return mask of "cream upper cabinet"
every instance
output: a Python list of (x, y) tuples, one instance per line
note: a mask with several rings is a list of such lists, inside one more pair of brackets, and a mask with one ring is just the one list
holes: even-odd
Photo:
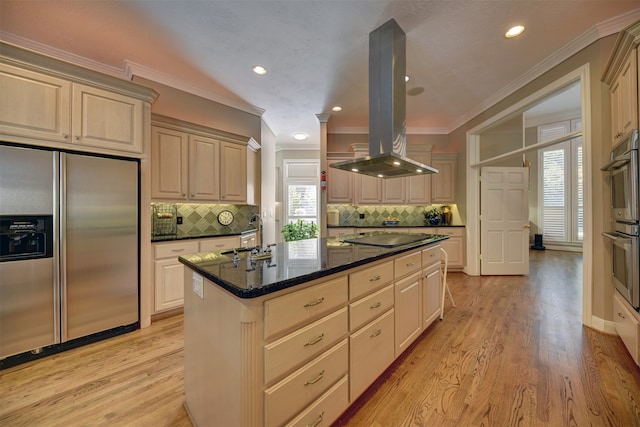
[(188, 155), (189, 151), (188, 140), (188, 134), (179, 131), (157, 127), (152, 127), (151, 162), (152, 189), (151, 194), (152, 198), (163, 199), (167, 199), (186, 200), (188, 191)]
[(638, 45), (640, 45), (640, 21), (636, 21), (620, 32), (604, 70), (602, 80), (610, 87), (612, 144), (615, 145), (631, 131), (639, 127), (639, 96), (638, 91), (640, 64), (640, 59), (638, 53)]
[(247, 150), (246, 146), (226, 142), (222, 142), (220, 148), (220, 200), (226, 202), (246, 202), (247, 186), (247, 170), (246, 166), (247, 158)]
[(214, 139), (192, 134), (189, 138), (189, 199), (194, 200), (215, 201), (220, 199), (220, 142)]
[(631, 130), (638, 128), (638, 65), (637, 50), (634, 49), (624, 63), (617, 78), (614, 81), (610, 89), (611, 98), (612, 132), (612, 140), (614, 145)]
[(355, 186), (356, 202), (361, 205), (378, 204), (382, 203), (382, 180), (379, 178), (372, 177), (365, 175), (355, 174), (354, 179)]
[(457, 162), (457, 153), (434, 153), (432, 156), (432, 166), (438, 169), (439, 173), (431, 175), (432, 184), (431, 191), (431, 203), (456, 203), (456, 184)]
[[(408, 204), (427, 205), (431, 203), (432, 195), (431, 185), (432, 179), (432, 174), (425, 174), (425, 175), (410, 177), (406, 178), (407, 182), (407, 196), (406, 200)], [(409, 157), (430, 166), (432, 162), (431, 158), (432, 156), (429, 146), (429, 151), (416, 153), (413, 152), (409, 153)]]
[(328, 169), (327, 170), (327, 203), (342, 203), (349, 204), (354, 202), (354, 173), (330, 167), (331, 164), (351, 159), (346, 157), (339, 159), (335, 158), (327, 160)]
[(247, 199), (247, 147), (240, 142), (223, 141), (213, 133), (205, 134), (200, 127), (192, 130), (187, 123), (165, 118), (160, 119), (157, 115), (152, 127), (151, 154), (151, 172), (152, 190), (151, 195), (153, 199), (174, 200), (188, 200), (202, 202), (216, 202), (245, 203)]
[(61, 142), (69, 142), (71, 131), (71, 82), (55, 77), (17, 68), (4, 64), (0, 64), (0, 118), (0, 132), (4, 135), (13, 135), (38, 140), (43, 140)]
[(69, 144), (82, 151), (97, 151), (109, 152), (142, 153), (143, 147), (145, 116), (145, 102), (140, 99), (103, 89), (70, 81), (5, 64), (0, 64), (0, 131), (3, 135), (10, 135), (15, 142), (33, 143), (68, 148), (61, 144)]
[(386, 204), (405, 204), (407, 201), (407, 186), (408, 178), (390, 178), (388, 179), (382, 179), (383, 195), (382, 203)]

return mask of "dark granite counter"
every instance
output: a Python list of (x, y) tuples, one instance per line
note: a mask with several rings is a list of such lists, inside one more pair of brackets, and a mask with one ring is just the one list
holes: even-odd
[(252, 233), (257, 233), (258, 229), (254, 227), (253, 229), (249, 229), (239, 232), (220, 233), (212, 234), (202, 234), (195, 236), (182, 236), (174, 235), (152, 236), (151, 242), (159, 242), (174, 241), (189, 240), (211, 238), (220, 237), (237, 236), (241, 236)]
[[(424, 238), (413, 243), (391, 248), (346, 243), (341, 240), (349, 237), (311, 239), (278, 244), (273, 248), (271, 259), (252, 261), (248, 251), (238, 253), (238, 259), (234, 261), (233, 251), (200, 253), (180, 256), (180, 262), (240, 298), (254, 298), (379, 260), (450, 238), (444, 235), (422, 234)], [(366, 235), (376, 235), (385, 234), (384, 232), (373, 232)]]
[(457, 228), (464, 228), (466, 225), (430, 225), (426, 224), (420, 225), (408, 225), (402, 224), (394, 225), (390, 225), (386, 226), (381, 224), (379, 225), (344, 225), (332, 226), (328, 225), (327, 228), (356, 228), (360, 229), (375, 228), (375, 229), (384, 228), (389, 229), (389, 231), (393, 231), (394, 228)]

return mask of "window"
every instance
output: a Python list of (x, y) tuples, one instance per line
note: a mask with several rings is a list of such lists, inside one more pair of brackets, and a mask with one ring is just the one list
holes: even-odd
[(319, 160), (285, 160), (284, 168), (285, 172), (284, 183), (285, 205), (285, 213), (284, 224), (300, 220), (319, 224)]
[[(583, 242), (583, 176), (582, 153), (582, 138), (576, 138), (571, 140), (539, 150), (539, 174), (540, 178), (539, 205), (539, 211), (540, 224), (544, 237), (547, 241), (577, 244)], [(577, 119), (538, 127), (538, 138), (539, 142), (559, 137), (570, 132), (581, 129), (581, 120)]]

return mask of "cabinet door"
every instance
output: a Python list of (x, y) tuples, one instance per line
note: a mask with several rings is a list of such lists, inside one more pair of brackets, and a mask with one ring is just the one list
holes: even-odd
[(407, 178), (391, 178), (382, 180), (383, 192), (383, 203), (388, 204), (402, 204), (406, 203), (406, 196)]
[(618, 110), (617, 126), (620, 132), (618, 139), (626, 134), (633, 129), (637, 128), (638, 101), (637, 90), (637, 71), (636, 52), (634, 49), (623, 67), (620, 75), (618, 79), (620, 88), (618, 100)]
[(247, 161), (246, 146), (226, 142), (222, 142), (220, 146), (220, 169), (221, 173), (220, 180), (220, 200), (226, 202), (246, 202), (247, 184)]
[(70, 142), (69, 134), (71, 129), (70, 102), (71, 98), (71, 83), (61, 79), (21, 69), (0, 63), (0, 129), (0, 134), (5, 135), (12, 135), (31, 139), (60, 142)]
[(219, 178), (220, 168), (220, 162), (219, 141), (214, 139), (201, 136), (189, 135), (189, 160), (188, 164), (189, 184), (189, 198), (193, 200), (206, 201), (218, 201), (220, 198), (220, 182)]
[[(431, 197), (432, 199), (431, 190), (432, 174), (427, 174), (420, 176), (416, 176), (407, 178), (407, 202), (410, 204), (415, 204), (426, 205), (431, 204)], [(411, 154), (410, 157), (427, 165), (431, 165), (431, 153), (421, 153), (419, 154)]]
[(72, 142), (82, 145), (127, 152), (142, 153), (144, 136), (143, 123), (144, 102), (140, 100), (92, 87), (74, 83), (72, 87)]
[(356, 174), (354, 179), (356, 194), (356, 199), (358, 204), (380, 204), (382, 201), (382, 184), (381, 179), (364, 175)]
[(439, 170), (439, 173), (431, 175), (432, 181), (432, 203), (455, 203), (456, 187), (455, 183), (456, 175), (456, 168), (457, 158), (450, 155), (440, 156), (433, 155), (432, 165)]
[(187, 196), (188, 183), (187, 179), (188, 163), (188, 135), (182, 132), (158, 127), (152, 127), (151, 155), (152, 185), (151, 194), (152, 198), (186, 200)]
[[(338, 169), (332, 168), (329, 166), (327, 170), (327, 203), (353, 203), (353, 199), (354, 173), (349, 172)], [(328, 165), (346, 160), (348, 159), (336, 159), (327, 161)]]
[(394, 308), (350, 336), (350, 401), (354, 402), (394, 360)]
[(395, 357), (397, 358), (419, 336), (422, 331), (422, 323), (420, 289), (420, 280), (421, 272), (417, 272), (406, 278), (396, 282), (395, 287)]
[(155, 297), (154, 306), (155, 312), (158, 312), (173, 308), (179, 307), (183, 305), (184, 291), (184, 268), (183, 264), (179, 262), (177, 258), (157, 260), (154, 262), (155, 284)]
[(441, 292), (441, 284), (440, 265), (438, 264), (424, 270), (422, 288), (422, 326), (424, 330), (440, 316)]

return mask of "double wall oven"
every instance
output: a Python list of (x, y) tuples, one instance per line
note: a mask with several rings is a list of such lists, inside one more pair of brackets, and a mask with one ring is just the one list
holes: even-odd
[(640, 198), (638, 193), (640, 185), (638, 138), (638, 130), (633, 130), (612, 150), (610, 162), (601, 169), (610, 173), (612, 230), (602, 234), (613, 244), (612, 259), (612, 278), (614, 285), (619, 292), (633, 307), (636, 311), (640, 311), (640, 252), (639, 248), (640, 222)]

